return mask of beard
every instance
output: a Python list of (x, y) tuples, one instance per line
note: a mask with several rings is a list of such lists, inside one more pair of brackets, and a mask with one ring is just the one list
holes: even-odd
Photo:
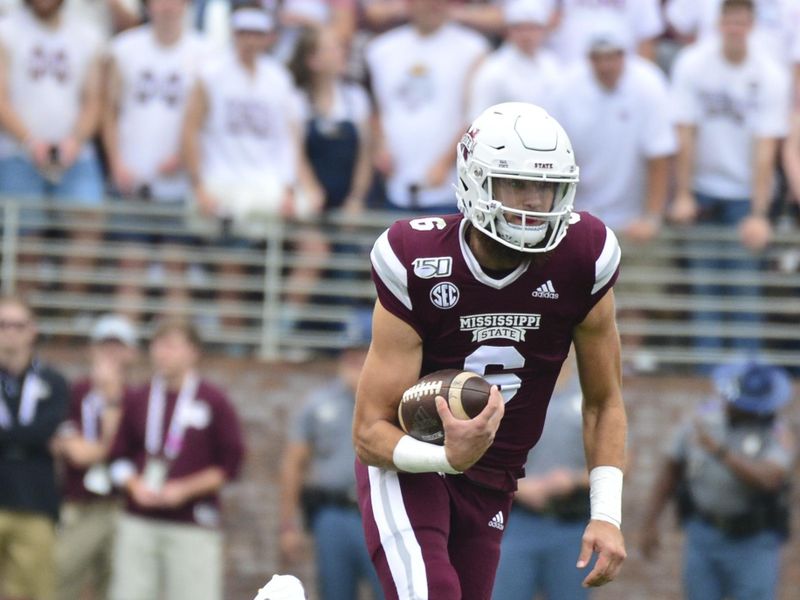
[(476, 242), (482, 246), (492, 257), (498, 263), (503, 265), (508, 268), (512, 268), (527, 260), (535, 268), (545, 264), (549, 259), (551, 251), (545, 252), (526, 252), (509, 247), (486, 234), (470, 222), (468, 222), (465, 234), (468, 243), (473, 235), (477, 236)]

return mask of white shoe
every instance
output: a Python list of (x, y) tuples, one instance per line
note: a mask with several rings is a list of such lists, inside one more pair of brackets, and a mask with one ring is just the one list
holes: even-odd
[(260, 589), (254, 600), (308, 600), (302, 584), (296, 577), (289, 575), (279, 575), (275, 574), (272, 578), (264, 587)]

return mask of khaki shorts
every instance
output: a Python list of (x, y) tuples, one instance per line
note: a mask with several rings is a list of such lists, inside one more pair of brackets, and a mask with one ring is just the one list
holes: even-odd
[(54, 562), (55, 526), (50, 518), (41, 514), (6, 510), (0, 510), (0, 592), (7, 597), (18, 598), (29, 598), (33, 600), (52, 600), (55, 588), (55, 566)]
[(165, 598), (169, 600), (222, 600), (223, 574), (222, 536), (220, 532), (194, 525), (144, 518), (124, 513), (119, 518), (114, 547), (110, 600), (139, 600)]
[(111, 498), (86, 502), (67, 502), (62, 506), (60, 525), (57, 531), (56, 551), (57, 581), (57, 600), (74, 600), (82, 597), (82, 592), (87, 585), (91, 583), (94, 600), (107, 600), (111, 574), (111, 558), (113, 541), (119, 509), (119, 503)]

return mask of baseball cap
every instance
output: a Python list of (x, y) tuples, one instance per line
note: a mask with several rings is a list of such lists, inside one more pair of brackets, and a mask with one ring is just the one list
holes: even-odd
[(511, 0), (504, 5), (503, 9), (504, 21), (506, 25), (515, 25), (529, 23), (534, 23), (542, 26), (547, 25), (550, 15), (550, 11), (543, 0)]
[(711, 377), (717, 392), (732, 406), (745, 412), (762, 415), (774, 413), (790, 401), (792, 393), (791, 379), (783, 368), (762, 364), (751, 360), (744, 362), (719, 366), (712, 373)]
[(89, 339), (93, 342), (99, 342), (111, 340), (116, 340), (127, 346), (134, 347), (137, 345), (137, 335), (135, 327), (130, 320), (123, 316), (115, 314), (107, 314), (98, 318), (91, 330)]
[(231, 14), (231, 27), (234, 32), (247, 32), (268, 33), (272, 31), (275, 26), (274, 18), (266, 11), (262, 9), (246, 7), (237, 9)]
[(602, 20), (596, 24), (588, 37), (587, 54), (610, 53), (628, 50), (630, 43), (630, 36), (618, 22), (607, 20)]

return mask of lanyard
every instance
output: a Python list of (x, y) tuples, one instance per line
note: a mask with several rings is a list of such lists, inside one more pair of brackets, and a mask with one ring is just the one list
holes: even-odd
[(189, 373), (183, 380), (165, 438), (163, 434), (163, 425), (166, 406), (166, 385), (162, 377), (157, 376), (152, 379), (150, 389), (145, 436), (145, 448), (152, 457), (162, 453), (162, 439), (163, 441), (163, 456), (168, 460), (174, 460), (180, 452), (182, 447), (188, 420), (187, 415), (191, 404), (194, 400), (199, 383), (198, 377), (193, 373)]
[(101, 414), (103, 410), (104, 402), (102, 396), (93, 389), (83, 399), (81, 405), (81, 412), (82, 434), (87, 440), (95, 442), (99, 440), (99, 422)]
[[(35, 372), (31, 368), (27, 373), (24, 379), (17, 419), (19, 424), (25, 426), (30, 425), (35, 418), (37, 405), (40, 400), (46, 397), (47, 393), (47, 386)], [(6, 429), (10, 429), (13, 424), (12, 416), (10, 412), (4, 395), (3, 386), (0, 384), (0, 428)]]

